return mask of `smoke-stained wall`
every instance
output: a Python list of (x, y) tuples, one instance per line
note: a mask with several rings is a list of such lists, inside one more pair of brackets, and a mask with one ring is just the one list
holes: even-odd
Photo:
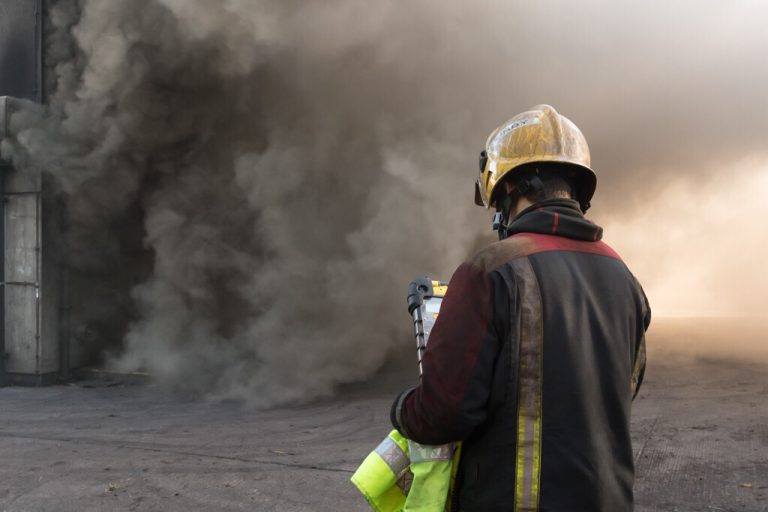
[(11, 96), (39, 102), (42, 100), (42, 70), (41, 51), (43, 12), (43, 0), (0, 0), (0, 96)]
[[(42, 117), (27, 113), (14, 117), (15, 137), (3, 141), (2, 150), (20, 168), (45, 168), (56, 178), (68, 210), (62, 239), (71, 271), (72, 329), (85, 358), (107, 352), (123, 369), (147, 368), (162, 382), (224, 396), (243, 396), (260, 405), (328, 395), (336, 384), (366, 378), (395, 350), (412, 350), (403, 301), (405, 285), (424, 272), (444, 277), (487, 236), (489, 215), (471, 204), (477, 157), (488, 132), (512, 114), (540, 102), (550, 102), (584, 129), (600, 180), (593, 214), (649, 287), (650, 299), (676, 276), (644, 262), (645, 253), (673, 261), (676, 242), (706, 249), (710, 234), (656, 235), (664, 216), (642, 217), (637, 212), (672, 211), (678, 224), (710, 223), (711, 210), (697, 212), (696, 194), (717, 195), (717, 170), (748, 153), (759, 161), (766, 154), (760, 144), (768, 130), (765, 102), (757, 102), (764, 68), (755, 66), (767, 43), (752, 35), (761, 6), (739, 1), (727, 13), (687, 1), (664, 7), (621, 6), (606, 2), (528, 4), (493, 1), (393, 4), (351, 2), (140, 0), (130, 1), (60, 0), (51, 4), (47, 53), (50, 112)], [(679, 210), (670, 210), (666, 194), (673, 174), (682, 191)], [(735, 168), (733, 182), (748, 187), (759, 168)], [(731, 311), (745, 307), (738, 298), (729, 298)], [(696, 36), (703, 30), (717, 31), (710, 40)], [(752, 269), (757, 261), (747, 258), (741, 266)]]
[[(55, 184), (49, 175), (43, 175), (36, 169), (17, 170), (0, 159), (0, 190), (2, 194), (2, 226), (0, 230), (2, 266), (0, 341), (0, 372), (7, 382), (33, 384), (55, 382), (61, 369), (60, 304), (60, 267), (59, 252), (55, 244), (59, 232), (57, 202), (51, 199), (55, 191)], [(44, 98), (42, 53), (44, 22), (44, 2), (40, 0), (0, 0), (0, 139), (5, 137), (11, 113), (21, 109), (39, 111), (39, 104)], [(43, 186), (44, 181), (54, 186)]]

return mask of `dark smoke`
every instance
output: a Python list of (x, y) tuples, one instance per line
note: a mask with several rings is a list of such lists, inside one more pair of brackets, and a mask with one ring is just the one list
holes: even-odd
[[(697, 218), (700, 196), (715, 205), (723, 184), (749, 188), (766, 170), (762, 141), (768, 130), (768, 104), (761, 100), (766, 68), (760, 64), (767, 48), (755, 3), (735, 2), (728, 10), (686, 1), (663, 7), (592, 2), (509, 3), (501, 1), (376, 3), (336, 0), (319, 3), (255, 0), (133, 0), (129, 1), (61, 0), (52, 4), (48, 43), (49, 112), (43, 119), (24, 112), (14, 118), (16, 137), (3, 142), (3, 151), (21, 170), (42, 168), (54, 176), (65, 203), (67, 260), (72, 270), (73, 322), (85, 345), (98, 332), (95, 350), (112, 352), (122, 368), (150, 370), (160, 381), (221, 396), (245, 396), (258, 406), (328, 395), (336, 384), (364, 379), (394, 350), (411, 350), (403, 293), (410, 279), (425, 273), (446, 277), (488, 229), (488, 215), (471, 204), (477, 157), (488, 133), (506, 118), (536, 103), (549, 102), (581, 126), (592, 146), (594, 165), (601, 177), (594, 213), (639, 272), (663, 297), (679, 263), (674, 244), (705, 248), (713, 232), (688, 228), (712, 222), (711, 208)], [(715, 298), (692, 303), (694, 308), (740, 311), (741, 293), (717, 292), (729, 283), (716, 279)], [(654, 235), (657, 223), (686, 225), (684, 237)], [(697, 293), (673, 286), (670, 304)], [(670, 263), (662, 268), (642, 264), (647, 253)], [(673, 201), (676, 218), (641, 214), (668, 210)], [(720, 260), (707, 257), (700, 274)], [(681, 286), (701, 285), (695, 276)], [(725, 165), (733, 179), (721, 180)], [(728, 222), (711, 224), (726, 231)], [(742, 268), (756, 268), (752, 258)]]

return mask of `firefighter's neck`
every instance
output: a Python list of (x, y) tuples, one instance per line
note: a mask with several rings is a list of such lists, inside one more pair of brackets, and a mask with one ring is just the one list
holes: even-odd
[(516, 204), (512, 205), (511, 210), (510, 208), (509, 218), (512, 219), (516, 218), (522, 211), (534, 204), (524, 196), (518, 199)]
[[(527, 197), (522, 196), (518, 198), (516, 203), (511, 206), (509, 214), (509, 219), (513, 219), (517, 217), (518, 214), (533, 204)], [(505, 190), (507, 194), (511, 193), (514, 187), (514, 186), (508, 182), (504, 182)]]

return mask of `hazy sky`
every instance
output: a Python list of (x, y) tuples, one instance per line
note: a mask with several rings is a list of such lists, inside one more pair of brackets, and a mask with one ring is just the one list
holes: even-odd
[[(419, 99), (421, 107), (413, 116), (424, 116), (443, 140), (458, 148), (460, 157), (447, 168), (424, 168), (422, 172), (449, 174), (451, 183), (459, 183), (463, 173), (473, 173), (476, 155), (489, 132), (506, 118), (537, 103), (549, 103), (577, 123), (589, 140), (599, 185), (590, 216), (606, 226), (606, 240), (614, 244), (643, 281), (658, 315), (763, 314), (763, 304), (768, 297), (768, 274), (762, 270), (762, 252), (768, 249), (768, 231), (760, 225), (768, 212), (765, 197), (768, 168), (768, 70), (767, 4), (757, 1), (670, 2), (548, 1), (531, 3), (482, 0), (474, 3), (416, 1), (406, 9), (392, 5), (363, 9), (346, 2), (330, 21), (322, 17), (312, 30), (332, 48), (358, 38), (373, 38), (379, 60), (392, 65), (397, 73), (393, 80)], [(332, 25), (342, 19), (352, 29), (330, 37)], [(485, 229), (486, 215), (468, 212), (479, 231)]]
[(768, 231), (761, 223), (768, 213), (768, 102), (766, 95), (768, 40), (764, 25), (768, 12), (766, 4), (752, 1), (593, 2), (556, 1), (531, 3), (486, 1), (440, 12), (445, 28), (439, 32), (439, 67), (451, 83), (451, 62), (457, 60), (472, 73), (472, 84), (454, 90), (448, 104), (471, 110), (466, 133), (478, 133), (477, 140), (505, 116), (539, 102), (551, 103), (580, 126), (591, 145), (594, 166), (600, 180), (591, 216), (606, 227), (606, 240), (615, 244), (645, 285), (658, 315), (765, 314), (763, 305), (768, 297), (768, 275), (762, 267), (763, 254), (768, 248)]

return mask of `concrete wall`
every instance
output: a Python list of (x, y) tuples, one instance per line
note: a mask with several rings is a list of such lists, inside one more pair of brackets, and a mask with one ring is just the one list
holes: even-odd
[[(61, 216), (52, 187), (47, 186), (46, 175), (40, 172), (18, 172), (0, 161), (0, 194), (2, 198), (2, 228), (0, 232), (0, 252), (3, 256), (0, 297), (0, 386), (4, 376), (13, 383), (39, 384), (55, 380), (62, 367), (66, 376), (68, 369), (68, 345), (59, 342), (68, 338), (68, 333), (62, 331), (60, 300), (62, 289), (60, 251), (55, 244), (61, 230)], [(20, 99), (44, 104), (43, 69), (43, 32), (46, 0), (0, 0), (0, 139), (5, 138), (11, 113), (20, 107)]]
[[(46, 232), (53, 238), (52, 229), (44, 229), (43, 212), (53, 210), (49, 207), (44, 208), (43, 177), (40, 172), (26, 171), (22, 173), (5, 164), (2, 168), (2, 241), (3, 254), (2, 305), (3, 312), (2, 345), (4, 356), (4, 378), (7, 382), (25, 384), (43, 384), (57, 380), (61, 362), (59, 328), (59, 285), (58, 256), (54, 250), (47, 251), (44, 242)], [(20, 102), (11, 98), (0, 98), (0, 140), (5, 136), (12, 113), (21, 106)], [(51, 213), (51, 223), (57, 217)]]
[(11, 373), (32, 374), (40, 373), (43, 360), (48, 358), (41, 347), (40, 302), (41, 263), (39, 259), (41, 247), (40, 210), (40, 183), (39, 176), (24, 176), (14, 171), (5, 172), (5, 188), (3, 196), (4, 238), (5, 253), (4, 264), (5, 347), (7, 355), (6, 371)]

